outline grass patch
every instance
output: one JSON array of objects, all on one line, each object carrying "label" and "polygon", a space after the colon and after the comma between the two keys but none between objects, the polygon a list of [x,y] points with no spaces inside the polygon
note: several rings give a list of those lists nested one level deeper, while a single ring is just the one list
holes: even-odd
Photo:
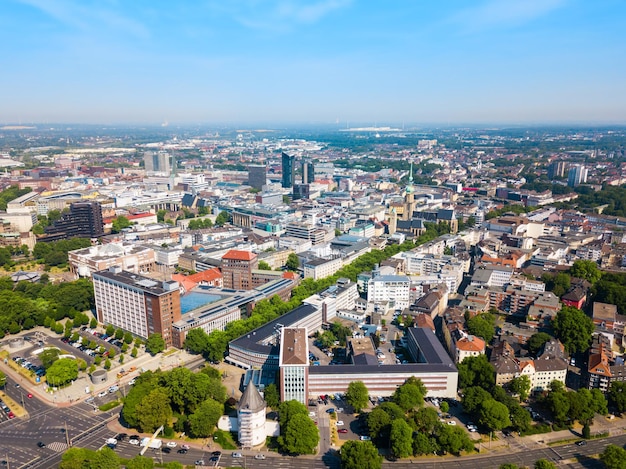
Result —
[{"label": "grass patch", "polygon": [[216,430],[213,438],[215,443],[219,444],[223,449],[230,450],[236,450],[237,446],[230,432],[226,432],[221,430]]},{"label": "grass patch", "polygon": [[117,400],[115,400],[108,403],[99,406],[99,410],[105,412],[118,406],[121,405],[121,401]]},{"label": "grass patch", "polygon": [[174,348],[172,348],[162,353],[163,358],[164,357],[169,356],[178,352],[178,350]]}]

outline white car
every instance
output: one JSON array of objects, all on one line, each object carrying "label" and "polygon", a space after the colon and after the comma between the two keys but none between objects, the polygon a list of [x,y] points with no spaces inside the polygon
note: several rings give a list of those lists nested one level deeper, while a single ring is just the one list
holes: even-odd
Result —
[{"label": "white car", "polygon": [[446,423],[449,425],[454,425],[452,426],[456,425],[456,422],[452,420],[451,420]]},{"label": "white car", "polygon": [[140,440],[136,439],[130,439],[129,442],[131,445],[138,445],[140,444]]},{"label": "white car", "polygon": [[255,454],[255,459],[260,460],[265,460],[266,458],[264,454],[257,454],[256,456]]},{"label": "white car", "polygon": [[107,391],[102,391],[98,393],[98,397],[104,397],[108,394]]},{"label": "white car", "polygon": [[369,436],[365,435],[361,435],[360,438],[361,441],[371,441],[371,438]]},{"label": "white car", "polygon": [[177,443],[173,441],[171,441],[166,444],[167,447],[173,448],[177,446]]},{"label": "white car", "polygon": [[340,420],[336,422],[336,426],[344,426],[344,422],[341,420]]}]

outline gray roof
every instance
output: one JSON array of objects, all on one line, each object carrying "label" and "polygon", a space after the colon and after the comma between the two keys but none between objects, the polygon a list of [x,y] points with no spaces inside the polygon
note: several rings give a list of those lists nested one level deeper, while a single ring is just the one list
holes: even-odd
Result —
[{"label": "gray roof", "polygon": [[263,398],[257,389],[252,382],[250,382],[243,393],[241,398],[237,405],[237,410],[246,410],[254,413],[259,412],[265,408],[266,404]]}]

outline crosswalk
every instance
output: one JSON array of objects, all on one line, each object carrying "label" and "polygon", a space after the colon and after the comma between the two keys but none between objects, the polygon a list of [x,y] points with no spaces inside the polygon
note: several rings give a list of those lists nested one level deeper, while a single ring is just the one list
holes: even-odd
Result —
[{"label": "crosswalk", "polygon": [[62,452],[66,450],[67,446],[66,442],[52,442],[47,445],[47,448],[53,451],[58,452]]}]

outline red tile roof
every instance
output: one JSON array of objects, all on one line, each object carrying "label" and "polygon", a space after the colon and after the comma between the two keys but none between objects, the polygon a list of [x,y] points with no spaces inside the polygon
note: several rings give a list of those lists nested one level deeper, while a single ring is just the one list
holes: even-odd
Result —
[{"label": "red tile roof", "polygon": [[218,279],[222,277],[221,271],[217,268],[213,268],[207,270],[190,275],[188,278],[193,281],[198,283],[203,282],[210,282]]},{"label": "red tile roof", "polygon": [[223,257],[222,259],[239,260],[244,260],[248,261],[253,260],[257,255],[249,251],[233,250],[229,250]]}]

